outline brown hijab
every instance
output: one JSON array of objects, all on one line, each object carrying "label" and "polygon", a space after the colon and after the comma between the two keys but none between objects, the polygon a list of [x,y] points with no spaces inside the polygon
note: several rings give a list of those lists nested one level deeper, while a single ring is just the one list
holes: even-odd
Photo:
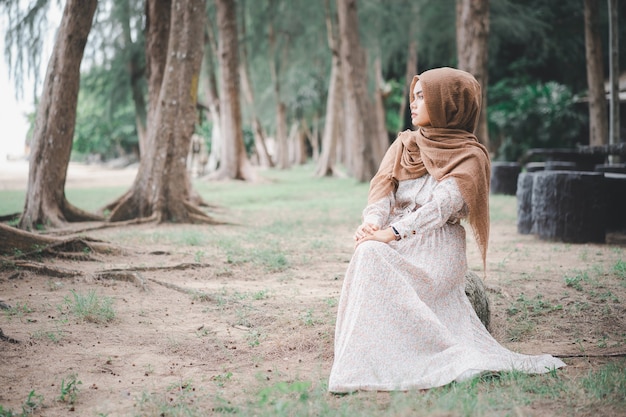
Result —
[{"label": "brown hijab", "polygon": [[489,206],[490,162],[487,149],[479,143],[474,133],[479,118],[481,102],[481,87],[473,76],[467,72],[451,68],[436,68],[414,77],[410,92],[412,98],[414,87],[418,80],[421,82],[425,104],[431,120],[431,126],[421,127],[416,131],[408,130],[400,133],[385,155],[377,173],[371,181],[368,202],[372,203],[386,196],[391,191],[395,192],[399,181],[418,178],[428,173],[438,181],[451,177],[454,177],[469,211],[468,220],[473,230],[485,267],[489,233]]}]

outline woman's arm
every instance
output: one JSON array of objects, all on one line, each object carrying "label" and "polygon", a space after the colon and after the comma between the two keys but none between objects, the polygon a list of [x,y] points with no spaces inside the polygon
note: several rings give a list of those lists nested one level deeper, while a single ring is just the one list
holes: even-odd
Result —
[{"label": "woman's arm", "polygon": [[397,230],[402,238],[406,238],[414,234],[421,233],[425,233],[435,229],[443,227],[453,215],[458,213],[464,208],[465,204],[461,193],[454,178],[448,178],[438,183],[432,193],[431,199],[425,204],[412,213],[406,216],[391,225]]},{"label": "woman's arm", "polygon": [[380,230],[381,227],[388,222],[389,217],[394,196],[393,193],[388,193],[390,194],[386,197],[366,206],[362,213],[363,221],[361,225],[357,229],[354,235],[355,241],[360,242],[364,238],[371,235]]}]

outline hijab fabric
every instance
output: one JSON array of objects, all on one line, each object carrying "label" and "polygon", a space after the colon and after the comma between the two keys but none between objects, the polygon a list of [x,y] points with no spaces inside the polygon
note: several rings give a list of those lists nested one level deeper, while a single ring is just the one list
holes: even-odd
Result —
[{"label": "hijab fabric", "polygon": [[438,181],[454,177],[469,211],[468,219],[481,253],[484,268],[486,264],[486,257],[489,234],[489,208],[490,162],[487,149],[481,144],[473,133],[477,125],[481,107],[481,87],[472,75],[464,71],[447,67],[429,70],[413,78],[410,91],[412,97],[415,84],[420,80],[426,107],[431,121],[431,126],[419,128],[415,131],[407,130],[400,133],[387,152],[376,174],[370,183],[368,203],[378,201],[397,189],[399,181],[418,178],[428,173]]}]

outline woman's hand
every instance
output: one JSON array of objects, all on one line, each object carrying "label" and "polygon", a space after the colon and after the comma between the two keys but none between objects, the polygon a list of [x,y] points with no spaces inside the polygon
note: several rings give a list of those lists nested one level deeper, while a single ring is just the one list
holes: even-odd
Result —
[{"label": "woman's hand", "polygon": [[373,234],[376,231],[380,229],[377,225],[369,223],[362,223],[357,229],[354,235],[354,239],[358,242],[358,241],[366,236]]},{"label": "woman's hand", "polygon": [[360,238],[356,238],[355,234],[356,243],[355,247],[361,243],[365,241],[371,240],[386,243],[388,243],[395,240],[395,235],[390,227],[380,230],[376,230],[371,233],[364,235]]}]

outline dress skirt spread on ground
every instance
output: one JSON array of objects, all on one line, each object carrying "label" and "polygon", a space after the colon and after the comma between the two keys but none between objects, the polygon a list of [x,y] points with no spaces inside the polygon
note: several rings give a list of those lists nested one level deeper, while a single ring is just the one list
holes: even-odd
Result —
[{"label": "dress skirt spread on ground", "polygon": [[340,393],[361,390],[404,390],[432,388],[473,377],[483,372],[516,370],[528,373],[544,373],[565,365],[561,360],[549,355],[532,356],[515,353],[500,345],[480,322],[464,291],[467,264],[465,247],[466,243],[465,229],[458,221],[467,214],[467,208],[453,177],[438,182],[429,174],[416,179],[401,181],[396,192],[368,206],[364,211],[364,221],[386,227],[393,225],[402,236],[401,240],[388,243],[367,240],[357,247],[347,270],[339,303],[335,337],[334,360],[329,381],[329,391]]}]

